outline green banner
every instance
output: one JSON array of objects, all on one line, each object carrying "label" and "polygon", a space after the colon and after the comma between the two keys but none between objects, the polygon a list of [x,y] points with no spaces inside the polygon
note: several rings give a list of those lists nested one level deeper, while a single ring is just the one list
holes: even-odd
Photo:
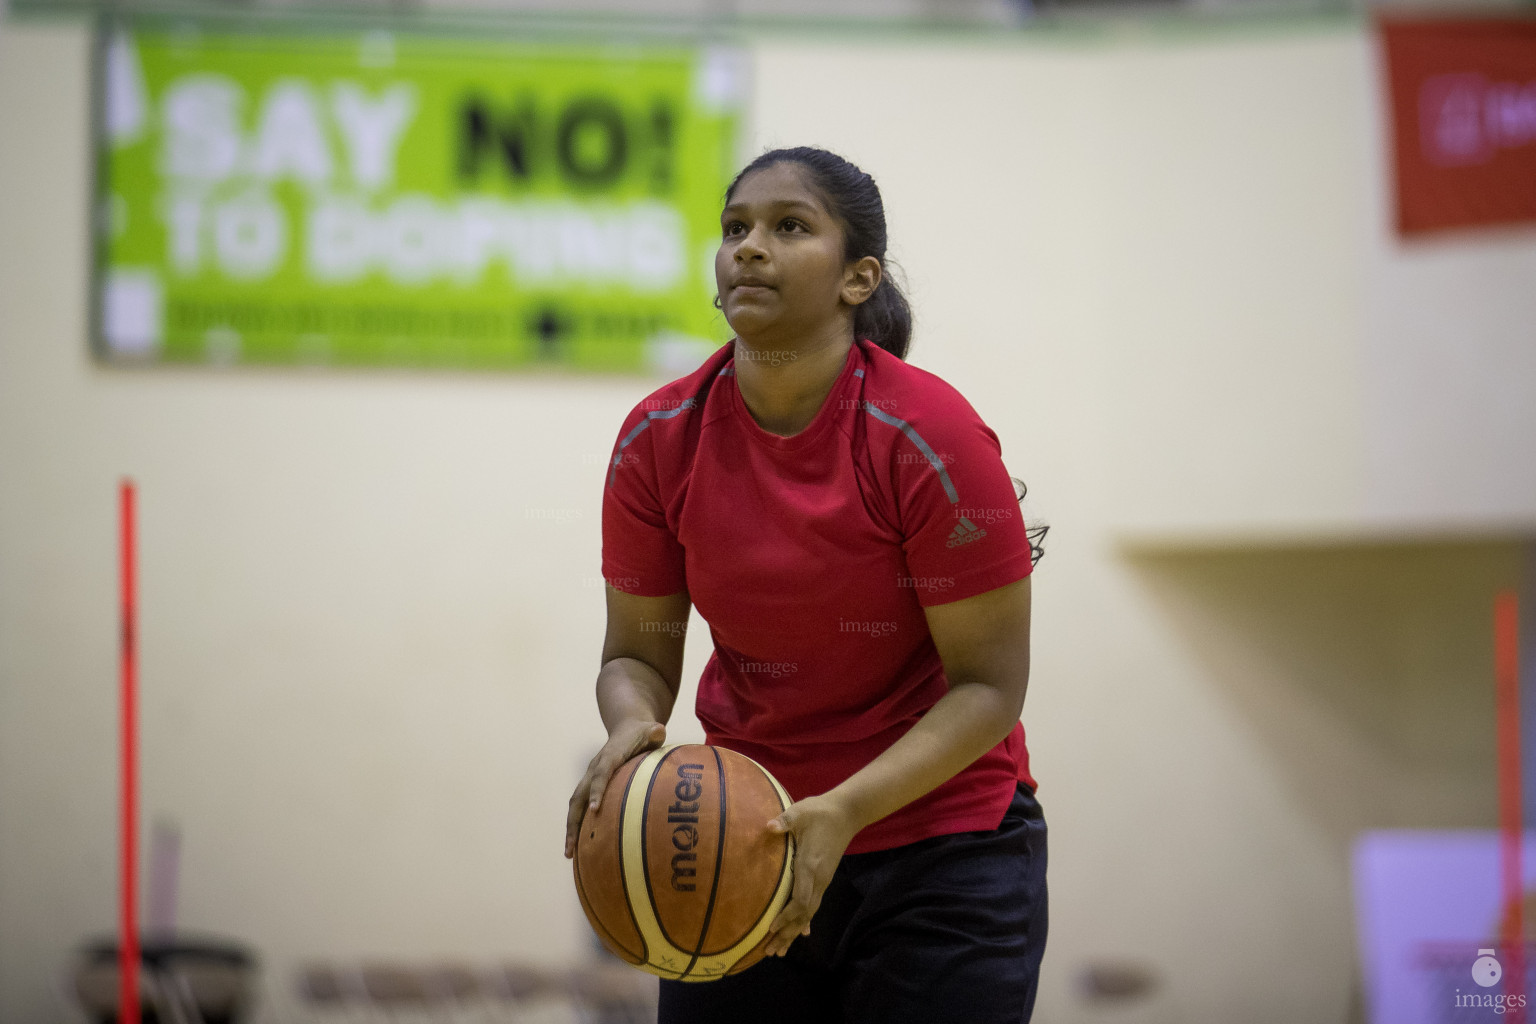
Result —
[{"label": "green banner", "polygon": [[510,43],[379,33],[347,35],[254,35],[140,28],[110,32],[101,40],[97,349],[112,360],[509,368],[544,364],[590,370],[688,370],[730,334],[712,303],[721,196],[732,168],[746,76],[742,54],[729,48]]}]

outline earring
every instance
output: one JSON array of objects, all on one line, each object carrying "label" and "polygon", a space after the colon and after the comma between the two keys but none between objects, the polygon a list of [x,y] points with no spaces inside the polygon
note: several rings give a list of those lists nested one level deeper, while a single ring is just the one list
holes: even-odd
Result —
[{"label": "earring", "polygon": [[723,308],[720,296],[717,294],[713,299],[713,304],[716,309],[723,309]]}]

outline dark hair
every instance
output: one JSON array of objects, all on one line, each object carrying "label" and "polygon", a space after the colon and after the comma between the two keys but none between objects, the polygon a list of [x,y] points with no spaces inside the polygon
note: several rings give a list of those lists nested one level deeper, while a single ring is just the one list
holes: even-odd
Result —
[{"label": "dark hair", "polygon": [[[1050,525],[1037,520],[1033,522],[1025,518],[1024,522],[1027,542],[1029,546],[1032,566],[1037,563],[1045,555],[1044,542],[1045,538],[1050,529]],[[1026,483],[1018,477],[1010,477],[1015,487],[1016,499],[1023,515],[1022,505],[1029,491]]]},{"label": "dark hair", "polygon": [[889,272],[886,256],[887,230],[882,198],[872,177],[844,158],[825,150],[809,146],[769,150],[752,161],[733,179],[724,196],[728,204],[742,179],[750,173],[780,163],[795,163],[805,170],[815,188],[822,194],[831,213],[842,223],[845,240],[845,260],[852,261],[871,255],[879,260],[883,274],[875,292],[854,310],[854,333],[904,360],[910,342],[912,325],[910,304]]}]

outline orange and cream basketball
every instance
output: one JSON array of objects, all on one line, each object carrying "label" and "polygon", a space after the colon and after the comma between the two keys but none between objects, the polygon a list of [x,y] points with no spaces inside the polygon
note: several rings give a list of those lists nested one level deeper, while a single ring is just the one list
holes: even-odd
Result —
[{"label": "orange and cream basketball", "polygon": [[769,926],[791,895],[792,844],[789,836],[768,831],[767,824],[791,803],[788,795],[773,777],[752,759],[723,747],[692,744],[662,747],[629,760],[615,773],[596,812],[587,811],[574,856],[575,884],[586,916],[606,948],[640,969],[672,980],[705,981],[736,973],[761,959]]}]

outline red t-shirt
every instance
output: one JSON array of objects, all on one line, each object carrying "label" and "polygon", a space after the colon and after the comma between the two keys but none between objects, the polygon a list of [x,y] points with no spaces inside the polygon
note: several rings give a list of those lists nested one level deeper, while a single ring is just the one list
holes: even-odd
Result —
[{"label": "red t-shirt", "polygon": [[[791,438],[765,431],[750,417],[735,381],[734,342],[723,346],[696,371],[654,392],[627,416],[611,459],[604,491],[602,571],[609,584],[632,595],[663,596],[685,590],[711,630],[715,648],[700,677],[696,710],[709,742],[740,751],[766,766],[796,800],[831,789],[883,752],[947,692],[948,684],[921,608],[967,598],[1019,580],[1031,572],[1031,556],[1020,509],[995,436],[961,395],[939,378],[860,340],[811,424]],[[886,849],[932,836],[997,827],[1020,779],[1034,789],[1021,725],[1001,743],[937,789],[859,832],[848,852]]]}]

